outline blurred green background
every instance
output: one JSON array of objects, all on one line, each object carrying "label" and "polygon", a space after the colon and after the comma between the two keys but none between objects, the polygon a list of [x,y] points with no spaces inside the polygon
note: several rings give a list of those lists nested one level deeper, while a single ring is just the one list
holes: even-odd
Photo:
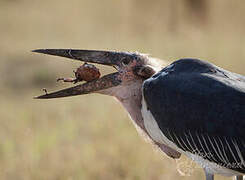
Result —
[{"label": "blurred green background", "polygon": [[[61,58],[35,54],[29,51],[39,48],[70,48],[115,50],[143,52],[170,62],[185,57],[194,57],[207,60],[229,70],[244,74],[245,62],[245,0],[239,0],[97,0],[74,0],[70,1],[60,0],[0,0],[0,164],[0,179],[51,180],[99,179],[106,180],[124,179],[129,180],[172,180],[176,179],[191,180],[204,178],[204,174],[200,168],[183,157],[177,162],[164,156],[152,148],[150,144],[146,143],[138,136],[125,111],[113,98],[95,94],[63,99],[51,100],[35,100],[31,98],[42,93],[41,89],[56,90],[70,85],[55,82],[57,77],[68,77],[72,75],[72,70],[78,66],[79,62],[71,62]],[[100,66],[104,74],[112,70]],[[178,170],[187,175],[192,175],[181,177]],[[229,179],[219,176],[218,179]]]}]

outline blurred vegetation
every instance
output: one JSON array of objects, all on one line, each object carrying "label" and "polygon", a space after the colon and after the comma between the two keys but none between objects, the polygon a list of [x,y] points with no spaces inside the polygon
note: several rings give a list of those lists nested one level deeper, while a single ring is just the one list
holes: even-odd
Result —
[{"label": "blurred vegetation", "polygon": [[[41,88],[45,87],[49,90],[59,89],[68,86],[55,82],[57,77],[68,77],[72,75],[72,70],[79,66],[78,62],[70,62],[61,58],[37,55],[29,51],[39,48],[70,48],[93,49],[107,49],[127,51],[137,51],[150,54],[170,62],[184,57],[194,57],[207,60],[232,71],[244,74],[245,62],[245,23],[244,19],[245,11],[245,1],[241,0],[232,1],[228,0],[120,0],[76,0],[72,1],[56,0],[49,1],[25,0],[0,0],[0,144],[0,179],[45,179],[49,180],[92,179],[125,179],[129,180],[168,179],[200,179],[204,176],[200,168],[196,168],[190,177],[181,177],[175,168],[181,166],[182,171],[188,171],[188,162],[185,158],[176,162],[151,149],[151,145],[141,140],[131,123],[125,111],[113,98],[100,95],[91,95],[57,100],[39,101],[31,98],[42,93]],[[104,74],[112,70],[101,66]],[[217,179],[226,179],[221,176]]]}]

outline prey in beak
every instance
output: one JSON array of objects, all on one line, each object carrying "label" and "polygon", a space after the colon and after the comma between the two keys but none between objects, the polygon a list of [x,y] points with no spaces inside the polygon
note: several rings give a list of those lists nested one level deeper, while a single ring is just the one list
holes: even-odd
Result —
[{"label": "prey in beak", "polygon": [[46,99],[66,97],[92,93],[100,93],[104,94],[113,95],[117,93],[108,90],[111,89],[117,91],[114,87],[121,86],[127,86],[137,81],[142,81],[152,76],[156,71],[152,62],[147,56],[137,53],[121,52],[109,51],[87,50],[63,49],[37,49],[32,52],[63,57],[75,60],[82,61],[86,63],[95,63],[110,66],[116,68],[117,72],[109,74],[97,79],[69,88],[50,93],[35,97],[37,99]]},{"label": "prey in beak", "polygon": [[58,78],[57,81],[69,82],[73,82],[75,85],[78,82],[85,81],[89,82],[94,80],[99,79],[100,75],[100,72],[98,68],[92,64],[89,64],[85,62],[85,63],[78,68],[77,69],[76,71],[73,71],[75,76],[75,78]]}]

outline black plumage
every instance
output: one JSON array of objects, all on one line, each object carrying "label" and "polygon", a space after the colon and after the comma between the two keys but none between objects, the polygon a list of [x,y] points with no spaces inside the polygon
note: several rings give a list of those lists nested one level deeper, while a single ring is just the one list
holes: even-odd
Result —
[{"label": "black plumage", "polygon": [[166,137],[184,151],[188,151],[203,157],[203,158],[227,168],[243,173],[245,173],[245,82],[245,77],[241,75],[227,71],[212,64],[204,61],[193,59],[181,59],[173,63],[169,66],[163,69],[152,77],[144,82],[143,89],[144,98],[148,108],[152,114],[161,130]]}]

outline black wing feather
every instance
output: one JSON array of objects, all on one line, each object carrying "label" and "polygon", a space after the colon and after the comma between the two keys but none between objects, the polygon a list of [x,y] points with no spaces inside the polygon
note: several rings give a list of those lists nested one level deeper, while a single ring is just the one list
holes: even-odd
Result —
[{"label": "black wing feather", "polygon": [[144,82],[143,89],[144,97],[148,108],[152,113],[164,135],[174,142],[177,146],[183,150],[198,154],[211,161],[226,167],[240,172],[245,173],[245,162],[242,162],[245,157],[245,77],[225,70],[204,61],[192,59],[183,59],[175,62]]}]

